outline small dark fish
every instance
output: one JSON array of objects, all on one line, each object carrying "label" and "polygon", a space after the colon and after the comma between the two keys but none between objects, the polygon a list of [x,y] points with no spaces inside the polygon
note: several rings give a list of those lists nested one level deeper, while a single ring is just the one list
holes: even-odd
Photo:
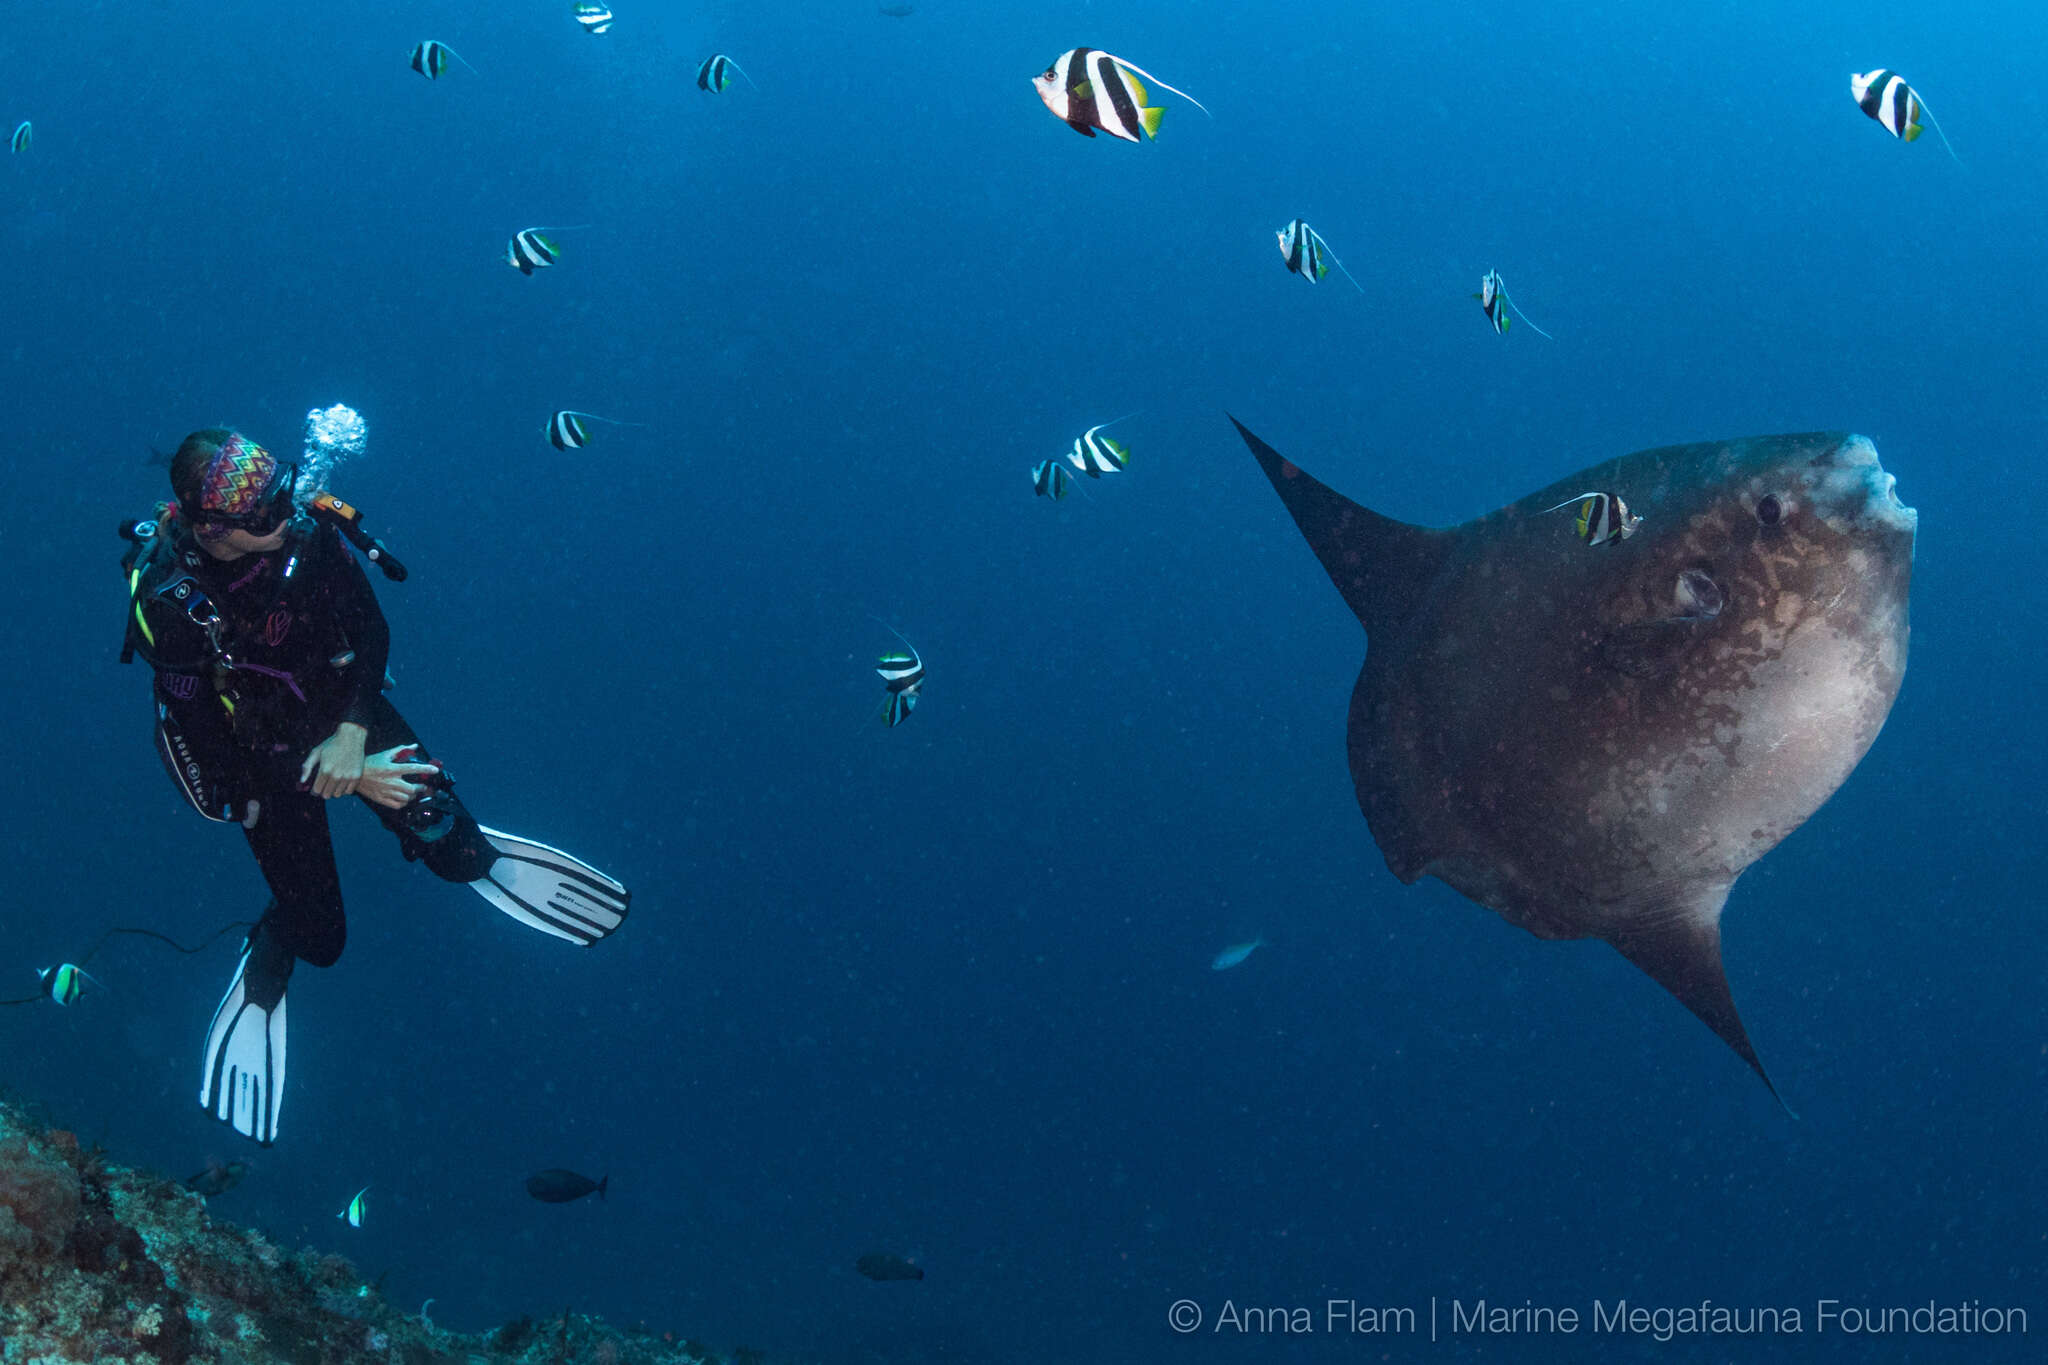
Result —
[{"label": "small dark fish", "polygon": [[901,18],[909,16],[915,12],[914,4],[884,4],[879,7],[879,13],[885,16]]},{"label": "small dark fish", "polygon": [[575,1172],[564,1169],[553,1168],[531,1175],[526,1182],[526,1188],[530,1196],[539,1201],[551,1203],[565,1203],[574,1201],[595,1193],[603,1200],[608,1184],[608,1176],[596,1181]]},{"label": "small dark fish", "polygon": [[242,1181],[247,1169],[246,1163],[238,1161],[223,1163],[214,1159],[202,1170],[182,1182],[183,1188],[208,1198],[219,1196],[235,1188]]},{"label": "small dark fish", "polygon": [[855,1264],[856,1270],[865,1277],[876,1282],[920,1280],[925,1279],[925,1270],[900,1256],[888,1253],[869,1252],[859,1257]]}]

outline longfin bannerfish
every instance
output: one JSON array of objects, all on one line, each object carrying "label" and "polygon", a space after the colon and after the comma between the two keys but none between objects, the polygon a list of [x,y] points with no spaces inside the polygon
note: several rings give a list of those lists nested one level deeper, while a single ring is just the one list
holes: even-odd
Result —
[{"label": "longfin bannerfish", "polygon": [[574,17],[585,32],[595,35],[607,32],[615,18],[609,6],[589,0],[581,0],[573,6]]},{"label": "longfin bannerfish", "polygon": [[1507,310],[1511,310],[1539,335],[1554,340],[1548,333],[1528,320],[1512,302],[1505,289],[1504,281],[1497,271],[1489,270],[1483,278],[1480,291],[1471,297],[1481,302],[1485,315],[1497,334],[1504,335],[1508,332],[1511,320]]},{"label": "longfin bannerfish", "polygon": [[1575,533],[1590,546],[1617,543],[1633,535],[1643,518],[1630,512],[1620,495],[1601,492],[1589,492],[1576,495],[1544,510],[1550,512],[1576,506]]},{"label": "longfin bannerfish", "polygon": [[640,423],[627,422],[591,413],[568,410],[554,412],[547,425],[546,432],[550,444],[559,451],[579,450],[589,443],[592,435],[585,421],[593,420],[615,425],[636,426]]},{"label": "longfin bannerfish", "polygon": [[1100,50],[1081,47],[1063,53],[1032,83],[1049,111],[1085,136],[1093,137],[1097,129],[1125,141],[1138,142],[1143,137],[1155,137],[1164,111],[1159,107],[1146,107],[1149,93],[1137,77],[1143,77],[1195,104],[1206,114],[1210,112],[1193,97],[1128,62]]},{"label": "longfin bannerfish", "polygon": [[17,126],[12,135],[10,144],[12,153],[22,153],[29,149],[33,140],[33,127],[31,121],[24,120]]},{"label": "longfin bannerfish", "polygon": [[705,59],[698,71],[695,84],[699,90],[711,93],[723,93],[730,85],[731,72],[737,71],[754,90],[760,88],[735,61],[725,54],[717,53]]},{"label": "longfin bannerfish", "polygon": [[1099,478],[1102,474],[1120,472],[1126,468],[1130,454],[1128,447],[1113,438],[1102,437],[1097,434],[1112,423],[1103,423],[1090,428],[1075,440],[1073,448],[1067,455],[1068,463],[1091,478]]},{"label": "longfin bannerfish", "polygon": [[886,694],[880,713],[890,729],[902,723],[915,709],[927,674],[919,651],[893,627],[887,627],[904,645],[903,650],[893,650],[878,659],[877,672],[884,682]]},{"label": "longfin bannerfish", "polygon": [[505,258],[507,263],[529,277],[537,270],[553,266],[560,258],[560,248],[547,233],[577,230],[587,224],[573,227],[532,227],[519,230],[510,240]]},{"label": "longfin bannerfish", "polygon": [[101,984],[81,967],[70,963],[61,963],[55,967],[37,970],[45,996],[60,1005],[68,1006],[76,1002],[83,993],[86,982],[98,988]]},{"label": "longfin bannerfish", "polygon": [[925,669],[914,646],[901,651],[894,651],[879,657],[876,671],[884,681],[886,690],[892,693],[913,690],[921,685],[925,677]]},{"label": "longfin bannerfish", "polygon": [[1057,501],[1063,499],[1068,495],[1071,479],[1064,465],[1053,459],[1046,459],[1035,466],[1032,472],[1034,491],[1037,496],[1050,497]]},{"label": "longfin bannerfish", "polygon": [[445,73],[450,57],[475,73],[475,68],[450,47],[436,40],[426,40],[416,45],[411,54],[410,68],[430,80],[437,80]]},{"label": "longfin bannerfish", "polygon": [[902,723],[914,710],[920,698],[920,692],[917,686],[897,692],[891,693],[885,703],[884,716],[885,722],[891,729]]},{"label": "longfin bannerfish", "polygon": [[1278,232],[1279,246],[1287,269],[1312,283],[1319,283],[1327,274],[1332,263],[1363,293],[1362,288],[1317,232],[1299,217]]},{"label": "longfin bannerfish", "polygon": [[337,1218],[346,1221],[351,1228],[361,1228],[367,1210],[366,1195],[370,1186],[365,1186],[351,1199],[345,1209],[337,1214]]},{"label": "longfin bannerfish", "polygon": [[1852,74],[1850,83],[1852,96],[1862,111],[1899,140],[1910,143],[1918,139],[1924,129],[1919,117],[1925,113],[1953,158],[1960,162],[1940,126],[1917,93],[1904,79],[1891,70],[1881,68],[1866,73]]}]

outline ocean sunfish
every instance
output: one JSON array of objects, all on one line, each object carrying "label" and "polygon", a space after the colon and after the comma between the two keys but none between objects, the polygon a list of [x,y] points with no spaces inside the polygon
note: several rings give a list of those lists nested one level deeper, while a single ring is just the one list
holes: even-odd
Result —
[{"label": "ocean sunfish", "polygon": [[[1735,879],[1809,817],[1843,783],[1876,738],[1898,692],[1907,662],[1909,588],[1917,513],[1900,502],[1870,440],[1842,433],[1775,436],[1647,450],[1597,464],[1465,525],[1433,530],[1384,518],[1317,482],[1239,424],[1237,428],[1370,639],[1350,705],[1347,749],[1359,803],[1390,870],[1406,884],[1430,874],[1542,939],[1603,938],[1678,998],[1770,1084],[1738,1016],[1721,964],[1720,914]],[[1598,489],[1642,514],[1631,536],[1593,545],[1558,506]]]}]

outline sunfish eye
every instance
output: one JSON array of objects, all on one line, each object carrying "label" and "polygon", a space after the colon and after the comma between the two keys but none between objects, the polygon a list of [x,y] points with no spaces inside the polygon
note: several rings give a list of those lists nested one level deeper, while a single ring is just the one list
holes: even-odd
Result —
[{"label": "sunfish eye", "polygon": [[1675,602],[1683,618],[1707,620],[1717,617],[1725,606],[1725,593],[1707,572],[1697,569],[1686,569],[1678,576],[1674,594]]},{"label": "sunfish eye", "polygon": [[1775,496],[1767,495],[1756,503],[1755,515],[1760,524],[1767,526],[1775,526],[1780,522],[1782,512],[1781,505]]}]

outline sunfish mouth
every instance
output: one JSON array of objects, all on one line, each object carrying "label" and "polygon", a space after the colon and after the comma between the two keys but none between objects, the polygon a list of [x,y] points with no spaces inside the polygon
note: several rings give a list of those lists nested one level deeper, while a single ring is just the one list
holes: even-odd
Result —
[{"label": "sunfish mouth", "polygon": [[1911,536],[1917,531],[1917,511],[1905,505],[1898,495],[1896,477],[1883,469],[1873,442],[1860,435],[1844,439],[1827,462],[1815,464],[1809,477],[1811,498],[1818,513],[1837,530],[1887,531]]}]

